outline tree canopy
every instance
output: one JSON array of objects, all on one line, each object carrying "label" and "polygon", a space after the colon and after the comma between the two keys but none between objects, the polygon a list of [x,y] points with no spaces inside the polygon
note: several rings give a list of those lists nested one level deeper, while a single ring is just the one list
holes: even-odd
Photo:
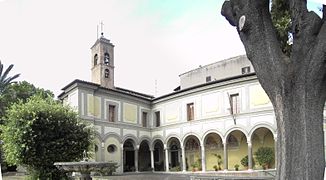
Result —
[{"label": "tree canopy", "polygon": [[83,151],[88,149],[90,147],[92,138],[91,139],[92,132],[90,128],[80,120],[77,118],[77,114],[70,108],[50,98],[45,98],[38,96],[33,96],[27,100],[27,102],[20,101],[12,105],[7,112],[6,117],[5,124],[1,126],[2,133],[1,138],[4,142],[4,146],[5,156],[8,163],[19,164],[27,167],[30,172],[34,175],[34,178],[44,178],[57,179],[59,174],[56,168],[53,164],[54,162],[75,161],[82,159]]},{"label": "tree canopy", "polygon": [[31,96],[36,95],[40,96],[44,98],[50,97],[54,98],[54,94],[51,91],[36,87],[32,84],[25,81],[15,83],[9,84],[0,96],[0,105],[1,103],[0,110],[0,119],[5,115],[5,111],[13,104],[18,102],[19,101],[26,102]]}]

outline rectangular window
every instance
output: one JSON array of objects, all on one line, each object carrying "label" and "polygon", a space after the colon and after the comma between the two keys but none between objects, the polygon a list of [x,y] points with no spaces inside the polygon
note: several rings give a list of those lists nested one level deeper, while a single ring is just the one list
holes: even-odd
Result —
[{"label": "rectangular window", "polygon": [[187,104],[187,120],[189,121],[194,120],[194,103],[191,103]]},{"label": "rectangular window", "polygon": [[160,111],[156,111],[158,112],[155,112],[155,127],[159,127],[160,125]]},{"label": "rectangular window", "polygon": [[211,76],[207,76],[206,78],[206,82],[210,82],[211,80]]},{"label": "rectangular window", "polygon": [[248,67],[244,67],[240,70],[242,70],[242,74],[246,74],[250,73],[250,66],[246,66]]},{"label": "rectangular window", "polygon": [[109,109],[108,118],[109,122],[115,122],[115,106],[113,105],[109,105]]},{"label": "rectangular window", "polygon": [[240,112],[240,108],[239,95],[238,93],[234,94],[231,94],[230,97],[231,114],[238,114]]},{"label": "rectangular window", "polygon": [[143,127],[147,127],[147,112],[142,112],[142,125]]}]

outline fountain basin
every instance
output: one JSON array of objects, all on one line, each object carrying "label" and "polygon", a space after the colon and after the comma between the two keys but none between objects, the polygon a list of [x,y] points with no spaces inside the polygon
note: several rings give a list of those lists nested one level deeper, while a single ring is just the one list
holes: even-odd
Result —
[{"label": "fountain basin", "polygon": [[95,162],[85,161],[82,161],[78,162],[55,162],[54,165],[60,170],[67,172],[80,172],[81,174],[81,179],[84,180],[90,180],[92,179],[90,175],[91,172],[99,172],[104,169],[107,168],[114,167],[118,164],[117,163],[109,162]]}]

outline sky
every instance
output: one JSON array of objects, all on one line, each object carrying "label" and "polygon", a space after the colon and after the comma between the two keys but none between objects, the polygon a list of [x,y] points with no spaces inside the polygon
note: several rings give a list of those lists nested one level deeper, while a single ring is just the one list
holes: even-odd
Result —
[{"label": "sky", "polygon": [[[19,81],[25,80],[38,87],[51,90],[57,95],[62,92],[61,88],[76,79],[91,81],[91,53],[90,48],[95,42],[97,38],[97,27],[102,20],[104,24],[103,29],[104,36],[115,45],[114,53],[115,69],[115,86],[157,96],[163,95],[171,92],[180,84],[179,75],[203,65],[246,53],[234,27],[230,26],[220,13],[223,0],[81,0],[0,0],[0,60],[7,67],[11,64],[15,64],[11,74],[20,73]],[[311,0],[308,7],[317,9],[324,0]]]}]

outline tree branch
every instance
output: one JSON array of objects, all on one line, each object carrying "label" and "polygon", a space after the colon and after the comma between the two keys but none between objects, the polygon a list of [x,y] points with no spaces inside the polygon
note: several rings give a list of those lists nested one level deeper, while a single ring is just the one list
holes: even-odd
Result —
[{"label": "tree branch", "polygon": [[307,0],[290,0],[289,3],[291,14],[292,24],[293,44],[292,49],[291,60],[294,64],[294,65],[298,67],[302,67],[300,63],[308,64],[311,59],[309,58],[305,58],[307,62],[298,62],[297,60],[307,56],[311,50],[311,48],[315,45],[317,36],[320,30],[322,23],[321,19],[314,11],[308,12],[307,7]]},{"label": "tree branch", "polygon": [[259,78],[260,82],[268,94],[270,98],[274,98],[275,86],[271,86],[272,83],[278,84],[279,80],[282,75],[286,71],[282,65],[285,63],[283,54],[280,47],[280,43],[277,39],[274,27],[272,23],[271,16],[269,12],[269,0],[232,0],[224,2],[221,13],[229,22],[232,26],[236,26],[237,30],[246,50],[247,56],[252,63],[258,76],[263,78]]}]

